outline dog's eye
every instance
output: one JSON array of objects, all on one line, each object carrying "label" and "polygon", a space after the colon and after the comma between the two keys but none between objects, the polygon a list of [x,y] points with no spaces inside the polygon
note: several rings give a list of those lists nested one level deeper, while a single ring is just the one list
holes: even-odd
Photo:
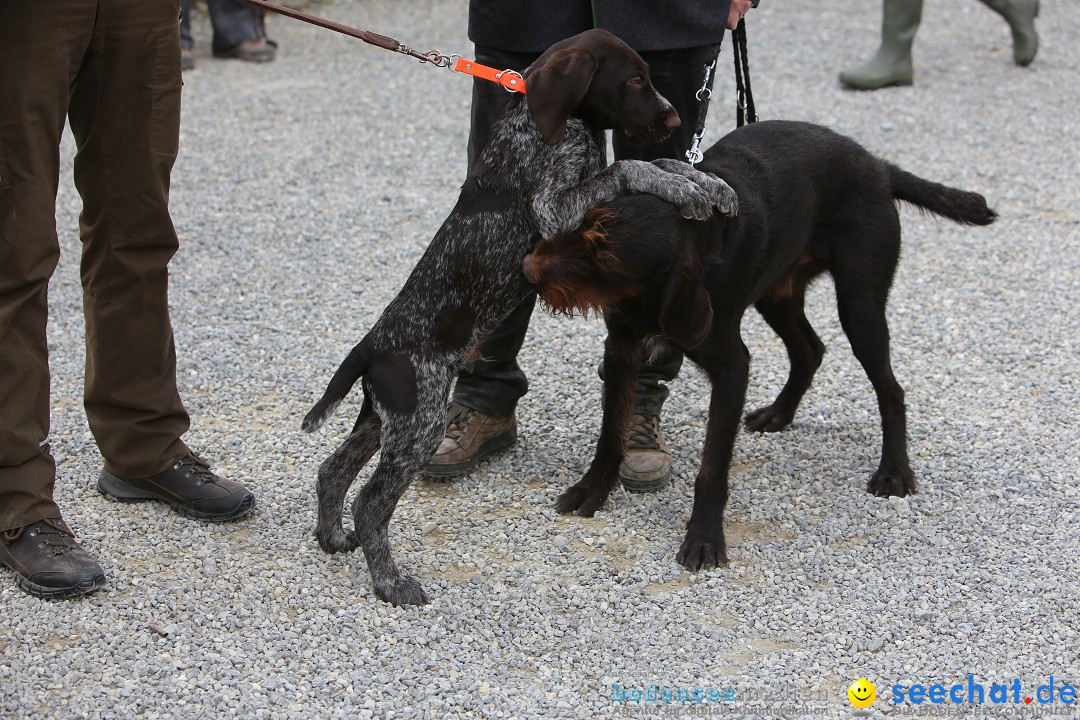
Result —
[{"label": "dog's eye", "polygon": [[645,85],[645,78],[642,76],[638,76],[629,80],[628,80],[626,84],[631,87],[637,89],[642,89]]}]

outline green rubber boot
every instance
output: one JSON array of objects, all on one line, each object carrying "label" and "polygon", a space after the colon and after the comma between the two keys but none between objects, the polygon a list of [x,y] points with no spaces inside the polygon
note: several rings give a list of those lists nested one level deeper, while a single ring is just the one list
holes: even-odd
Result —
[{"label": "green rubber boot", "polygon": [[[894,85],[911,85],[913,81],[913,70],[911,50],[913,41],[921,19],[923,0],[884,0],[883,7],[882,42],[875,56],[867,63],[841,72],[839,76],[840,82],[849,87],[864,90],[871,90]],[[1003,2],[1008,0],[992,0]]]},{"label": "green rubber boot", "polygon": [[1039,0],[981,0],[985,4],[1003,17],[1009,25],[1012,32],[1013,42],[1014,60],[1017,65],[1028,66],[1034,59],[1038,49],[1038,36],[1033,22],[1039,11]]}]

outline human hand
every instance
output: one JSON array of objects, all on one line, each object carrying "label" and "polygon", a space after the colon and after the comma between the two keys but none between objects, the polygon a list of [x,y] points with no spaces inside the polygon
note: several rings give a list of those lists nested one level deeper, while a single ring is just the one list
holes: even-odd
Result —
[{"label": "human hand", "polygon": [[745,16],[746,12],[754,6],[753,0],[731,0],[730,5],[728,18],[726,26],[729,30],[734,30],[737,26],[740,19]]}]

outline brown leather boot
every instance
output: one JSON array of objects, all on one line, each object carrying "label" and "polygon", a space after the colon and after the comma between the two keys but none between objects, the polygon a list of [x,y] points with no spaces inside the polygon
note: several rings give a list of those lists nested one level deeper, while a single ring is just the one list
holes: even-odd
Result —
[{"label": "brown leather boot", "polygon": [[454,402],[449,406],[447,429],[444,439],[424,472],[427,476],[442,477],[461,474],[474,468],[483,457],[512,445],[517,440],[515,415],[495,417]]},{"label": "brown leather boot", "polygon": [[0,532],[0,562],[12,569],[18,576],[18,586],[31,595],[46,598],[66,598],[88,593],[105,585],[105,576],[101,567],[86,550],[79,545],[73,533],[61,518],[39,520],[23,527]]},{"label": "brown leather boot", "polygon": [[663,488],[670,481],[672,456],[661,434],[658,415],[647,415],[635,414],[627,434],[626,455],[619,471],[619,479],[626,490],[632,492],[647,492]]}]

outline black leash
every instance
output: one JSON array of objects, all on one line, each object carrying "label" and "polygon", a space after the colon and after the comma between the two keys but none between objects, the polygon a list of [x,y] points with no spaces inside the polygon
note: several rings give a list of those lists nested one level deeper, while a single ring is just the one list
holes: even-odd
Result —
[{"label": "black leash", "polygon": [[[745,19],[741,18],[732,35],[737,97],[736,119],[738,127],[758,121],[752,93],[748,63]],[[695,93],[700,105],[697,125],[690,149],[686,152],[687,161],[693,166],[702,160],[703,154],[699,146],[703,135],[709,104],[711,99],[715,67],[722,43],[718,42],[712,45],[704,70],[703,86]],[[752,6],[757,7],[757,1]]]},{"label": "black leash", "polygon": [[704,130],[710,100],[711,100],[715,66],[723,42],[718,42],[711,46],[707,62],[704,67],[703,85],[697,92],[695,96],[700,104],[696,129],[692,139],[691,148],[686,152],[687,161],[693,166],[702,160],[703,154],[699,147]]},{"label": "black leash", "polygon": [[747,123],[753,123],[758,120],[753,99],[749,72],[745,23],[745,19],[741,19],[736,28],[732,33],[737,96],[737,127],[741,127]]}]

